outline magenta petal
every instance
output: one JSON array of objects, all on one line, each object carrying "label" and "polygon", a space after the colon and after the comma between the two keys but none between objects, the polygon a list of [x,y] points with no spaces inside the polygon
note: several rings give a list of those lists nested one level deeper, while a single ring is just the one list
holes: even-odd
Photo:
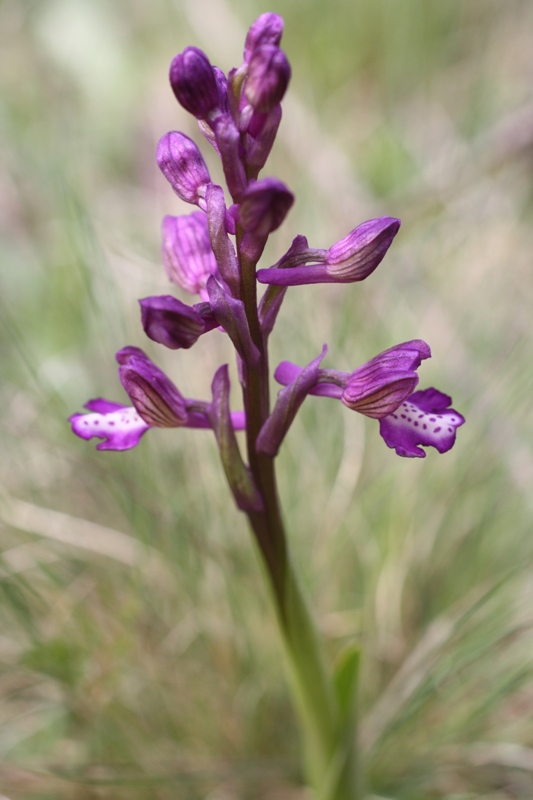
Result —
[{"label": "magenta petal", "polygon": [[88,401],[84,406],[88,410],[102,414],[106,414],[126,408],[124,405],[105,400],[104,398],[96,398]]},{"label": "magenta petal", "polygon": [[205,187],[210,181],[210,177],[202,156],[196,144],[183,133],[172,131],[163,136],[158,143],[157,152],[157,162],[162,172],[171,185],[175,193],[185,202],[199,204],[205,192]]},{"label": "magenta petal", "polygon": [[306,285],[320,283],[332,283],[347,282],[333,276],[329,273],[326,264],[311,264],[309,265],[300,266],[289,268],[280,268],[258,269],[256,275],[257,279],[259,283],[281,286],[287,286]]},{"label": "magenta petal", "polygon": [[451,397],[433,388],[428,388],[428,389],[415,392],[409,399],[412,402],[419,406],[422,411],[429,412],[438,412],[444,409],[448,409],[452,402]]},{"label": "magenta petal", "polygon": [[457,428],[465,422],[464,417],[449,406],[452,398],[430,387],[429,389],[416,392],[406,399],[395,412],[380,420],[380,433],[387,445],[395,450],[398,455],[406,457],[425,457],[425,452],[419,445],[435,447],[442,454],[452,448],[455,442]]},{"label": "magenta petal", "polygon": [[274,375],[275,380],[282,385],[287,385],[297,378],[302,371],[303,368],[289,361],[282,361],[276,368]]},{"label": "magenta petal", "polygon": [[99,400],[89,401],[86,407],[98,405],[101,409],[115,407],[115,410],[85,414],[74,414],[69,419],[72,425],[73,432],[81,438],[87,440],[96,437],[105,440],[97,445],[97,450],[111,450],[120,451],[134,448],[139,442],[141,437],[150,427],[139,416],[135,408],[121,406],[99,398]]},{"label": "magenta petal", "polygon": [[207,216],[202,212],[194,212],[190,215],[177,217],[167,216],[163,219],[162,228],[162,252],[163,262],[168,276],[171,281],[190,293],[200,293],[204,288],[209,275],[218,273],[217,263],[211,245],[209,234]]}]

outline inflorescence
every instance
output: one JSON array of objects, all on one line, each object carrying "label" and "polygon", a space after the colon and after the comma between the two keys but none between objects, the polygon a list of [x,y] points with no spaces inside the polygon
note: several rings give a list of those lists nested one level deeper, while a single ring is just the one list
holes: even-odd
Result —
[{"label": "inflorescence", "polygon": [[[451,408],[451,398],[433,388],[417,391],[417,367],[432,354],[424,340],[407,341],[384,351],[350,373],[320,368],[327,349],[303,368],[286,361],[279,364],[273,375],[282,386],[272,412],[268,402],[254,396],[253,378],[267,364],[267,343],[288,286],[319,283],[350,283],[366,279],[382,261],[400,227],[400,221],[386,216],[364,222],[327,250],[310,248],[305,236],[296,236],[288,252],[270,268],[255,269],[270,234],[281,225],[294,201],[293,193],[277,178],[258,178],[271,151],[281,119],[281,103],[292,72],[285,53],[279,47],[284,23],[277,14],[265,13],[254,22],[247,35],[242,66],[226,75],[211,63],[201,50],[189,46],[171,61],[170,84],[179,103],[198,120],[201,132],[219,155],[232,204],[227,207],[223,188],[213,183],[198,146],[185,134],[173,131],[162,137],[157,149],[157,163],[176,194],[183,200],[198,207],[191,215],[165,217],[162,226],[162,258],[169,280],[200,300],[191,307],[170,295],[146,297],[140,301],[142,326],[148,338],[171,349],[191,348],[201,335],[216,329],[226,332],[236,350],[245,401],[244,412],[229,412],[227,366],[220,367],[213,381],[213,398],[209,401],[187,399],[139,347],[125,347],[117,353],[119,378],[130,399],[132,407],[94,398],[85,405],[89,413],[75,414],[70,418],[74,432],[83,439],[99,438],[98,450],[125,450],[136,446],[147,429],[180,427],[213,428],[227,469],[238,474],[240,456],[233,431],[246,429],[252,403],[259,403],[260,430],[248,431],[248,450],[274,458],[303,400],[310,394],[339,400],[350,409],[379,420],[381,437],[400,456],[425,457],[422,446],[433,446],[442,454],[454,446],[456,431],[465,419]],[[231,485],[241,509],[262,506],[246,483],[247,466]],[[257,303],[257,282],[268,286],[261,300]],[[246,496],[239,502],[239,485]]]}]

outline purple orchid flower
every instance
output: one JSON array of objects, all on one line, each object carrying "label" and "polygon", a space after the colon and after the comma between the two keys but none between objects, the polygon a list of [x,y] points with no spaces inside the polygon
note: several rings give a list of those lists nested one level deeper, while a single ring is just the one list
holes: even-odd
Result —
[{"label": "purple orchid flower", "polygon": [[[180,427],[212,429],[211,404],[204,401],[187,399],[183,397],[177,388],[140,348],[126,347],[117,352],[116,357],[119,364],[119,377],[134,406],[127,406],[99,398],[88,401],[85,406],[91,413],[74,414],[69,419],[74,433],[87,441],[96,437],[104,440],[97,445],[97,450],[111,450],[120,451],[134,448],[148,429],[155,427],[171,428]],[[245,417],[243,412],[231,412],[230,420],[234,430],[245,429]]]},{"label": "purple orchid flower", "polygon": [[[423,360],[431,356],[430,347],[422,340],[413,340],[395,346],[381,353],[351,373],[316,368],[316,360],[304,369],[291,362],[280,362],[274,374],[275,379],[287,388],[293,387],[293,393],[302,382],[301,377],[313,364],[316,371],[316,380],[306,387],[306,393],[338,399],[349,408],[372,418],[380,420],[380,433],[389,447],[395,448],[398,455],[424,457],[426,453],[415,445],[421,444],[433,446],[442,453],[452,448],[455,440],[455,431],[465,419],[451,408],[440,414],[451,405],[452,399],[434,389],[413,393],[419,381],[416,371]],[[279,448],[277,433],[275,439]],[[263,440],[262,449],[266,446]]]}]

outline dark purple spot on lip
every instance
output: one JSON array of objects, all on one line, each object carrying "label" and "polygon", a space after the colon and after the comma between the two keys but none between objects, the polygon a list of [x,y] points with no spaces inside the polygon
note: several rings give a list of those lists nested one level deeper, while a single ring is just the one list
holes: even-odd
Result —
[{"label": "dark purple spot on lip", "polygon": [[392,414],[392,417],[396,419],[398,418],[396,414]]},{"label": "dark purple spot on lip", "polygon": [[418,424],[420,423],[416,422],[413,424],[417,427],[420,425]]},{"label": "dark purple spot on lip", "polygon": [[418,418],[420,419],[424,417],[424,414],[419,414],[419,417]]},{"label": "dark purple spot on lip", "polygon": [[427,425],[425,423],[423,426],[424,429],[427,429]]},{"label": "dark purple spot on lip", "polygon": [[431,417],[433,418],[430,418],[430,422],[434,422],[436,421],[435,417]]},{"label": "dark purple spot on lip", "polygon": [[434,429],[434,433],[437,433],[441,431],[441,427],[438,427]]},{"label": "dark purple spot on lip", "polygon": [[94,423],[95,425],[99,425],[99,420],[95,420]]},{"label": "dark purple spot on lip", "polygon": [[114,421],[110,421],[109,424],[110,426],[114,426],[115,424],[115,422]]},{"label": "dark purple spot on lip", "polygon": [[412,421],[410,417],[407,417],[407,421],[410,422]]},{"label": "dark purple spot on lip", "polygon": [[448,430],[449,432],[453,432],[453,428],[449,427]]},{"label": "dark purple spot on lip", "polygon": [[401,417],[402,419],[406,419],[406,415],[404,414],[402,414]]}]

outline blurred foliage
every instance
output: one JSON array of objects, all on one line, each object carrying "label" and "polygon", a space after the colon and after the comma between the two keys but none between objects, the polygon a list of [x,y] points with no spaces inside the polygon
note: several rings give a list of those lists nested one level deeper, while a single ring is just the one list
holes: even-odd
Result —
[{"label": "blurred foliage", "polygon": [[[159,223],[165,213],[186,213],[154,165],[155,142],[170,128],[201,138],[168,89],[166,74],[171,57],[189,43],[201,46],[224,70],[239,64],[245,29],[265,7],[251,0],[2,0],[0,10],[3,61],[0,115],[1,348],[0,645],[0,790],[12,800],[301,798],[297,735],[264,583],[246,526],[230,502],[211,436],[195,431],[153,431],[132,453],[102,453],[72,436],[65,418],[92,396],[123,400],[112,353],[127,342],[145,347],[188,396],[208,397],[211,375],[231,352],[216,331],[190,351],[170,354],[144,340],[135,299],[169,289],[159,262]],[[326,247],[361,221],[381,212],[402,217],[403,228],[384,264],[366,283],[351,287],[303,287],[288,293],[273,340],[274,358],[308,362],[328,340],[330,366],[348,370],[397,341],[419,337],[431,342],[434,357],[421,371],[422,383],[448,390],[468,420],[453,452],[414,463],[396,458],[380,440],[376,424],[323,399],[307,401],[280,455],[280,486],[292,542],[334,660],[345,647],[361,645],[362,740],[369,772],[369,795],[400,800],[529,798],[533,795],[532,564],[533,417],[531,413],[533,341],[531,313],[533,103],[531,95],[533,6],[525,0],[349,0],[284,0],[269,7],[286,18],[285,46],[294,69],[280,136],[268,169],[295,189],[298,202],[264,258],[277,259],[297,233],[307,233],[313,246]],[[221,172],[203,143],[215,180]]]}]

